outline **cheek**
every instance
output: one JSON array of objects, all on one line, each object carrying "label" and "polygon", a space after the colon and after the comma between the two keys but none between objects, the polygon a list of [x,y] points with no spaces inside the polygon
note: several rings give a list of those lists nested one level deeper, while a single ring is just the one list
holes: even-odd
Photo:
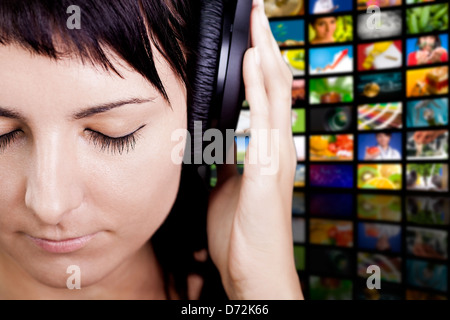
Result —
[{"label": "cheek", "polygon": [[90,202],[103,213],[103,219],[107,220],[107,225],[114,229],[122,230],[120,232],[132,233],[142,229],[148,233],[155,229],[162,221],[170,210],[177,192],[181,167],[173,165],[158,154],[148,158],[137,156],[132,160],[106,167],[98,167],[94,174],[90,176],[88,195]]},{"label": "cheek", "polygon": [[5,232],[14,228],[20,223],[23,227],[24,222],[19,211],[24,208],[25,180],[23,169],[25,165],[21,159],[4,154],[0,158],[0,237],[9,233]]},{"label": "cheek", "polygon": [[172,151],[176,143],[171,141],[171,131],[184,126],[184,117],[178,118],[172,116],[157,123],[150,124],[150,128],[141,134],[134,150],[127,154],[114,156],[110,155],[102,156],[105,161],[98,161],[98,157],[86,160],[90,169],[82,170],[87,172],[85,185],[88,189],[86,193],[88,197],[87,201],[100,211],[106,221],[106,225],[117,231],[120,237],[136,239],[148,238],[154,233],[168,215],[177,195],[181,170],[181,165],[176,164],[171,160]]}]

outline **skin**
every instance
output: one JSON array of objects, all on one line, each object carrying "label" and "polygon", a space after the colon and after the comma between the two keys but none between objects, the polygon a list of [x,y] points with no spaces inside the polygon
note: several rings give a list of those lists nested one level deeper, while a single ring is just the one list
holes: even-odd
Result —
[{"label": "skin", "polygon": [[376,245],[376,249],[382,251],[389,250],[390,248],[389,238],[386,236],[381,236],[377,241]]},{"label": "skin", "polygon": [[[114,60],[124,79],[73,59],[53,61],[44,57],[33,55],[15,46],[0,46],[0,105],[21,116],[20,120],[0,116],[0,136],[18,130],[17,136],[6,148],[0,149],[0,268],[0,299],[164,299],[161,268],[148,241],[167,216],[176,197],[181,167],[170,159],[172,150],[178,142],[171,141],[171,134],[175,129],[186,128],[186,89],[155,49],[156,66],[172,104],[172,109],[145,79],[119,59]],[[273,149],[279,153],[279,169],[273,175],[261,175],[261,162],[246,164],[244,175],[239,176],[235,165],[218,166],[218,184],[211,196],[208,220],[209,253],[219,270],[228,296],[232,299],[303,299],[294,263],[291,227],[292,182],[294,178],[296,159],[290,123],[292,75],[283,60],[269,27],[262,2],[255,1],[251,19],[252,46],[245,55],[243,72],[247,99],[251,106],[251,129],[278,129],[281,143]],[[50,253],[37,246],[28,236],[56,240],[68,239],[92,234],[96,235],[84,248],[70,253]],[[138,130],[135,148],[119,154],[106,151],[92,142],[90,129],[112,137],[120,137]],[[150,103],[134,103],[81,119],[72,119],[72,115],[92,106],[128,98],[151,99]],[[82,290],[66,289],[67,269],[71,265],[78,265],[82,271]],[[196,299],[201,287],[201,279],[196,278],[189,281],[190,297]],[[249,150],[257,150],[261,145],[251,140]],[[206,255],[200,252],[196,257],[203,261]]]},{"label": "skin", "polygon": [[[388,147],[389,149],[389,145],[391,138],[389,135],[383,133],[380,133],[376,134],[376,139],[378,144],[382,149],[387,150]],[[365,161],[366,160],[373,160],[377,158],[379,156],[380,152],[373,153],[369,153],[368,151],[369,147],[366,147]]]},{"label": "skin", "polygon": [[418,131],[414,133],[413,138],[416,144],[427,144],[432,142],[437,138],[447,132],[447,130],[437,130],[433,131]]},{"label": "skin", "polygon": [[336,18],[334,17],[323,17],[325,18],[321,18],[317,19],[313,25],[313,27],[316,33],[316,37],[311,41],[311,44],[330,43],[334,42],[334,34],[336,30],[337,25],[336,24]]},{"label": "skin", "polygon": [[427,53],[431,53],[436,41],[434,36],[424,36],[419,38],[419,43],[425,46],[421,49],[423,50],[429,52]]},{"label": "skin", "polygon": [[[166,86],[172,99],[173,110],[139,74],[120,66],[126,80],[80,64],[76,59],[53,62],[44,57],[32,56],[22,49],[12,47],[0,47],[0,104],[20,114],[24,119],[0,118],[0,131],[2,135],[15,130],[21,130],[17,139],[0,153],[0,200],[2,204],[0,211],[0,268],[4,277],[27,280],[25,286],[36,284],[58,288],[65,287],[66,270],[69,265],[79,265],[83,273],[83,286],[88,287],[96,283],[115,283],[118,273],[125,276],[141,263],[134,263],[141,260],[153,270],[157,270],[151,247],[144,245],[164,220],[175,199],[181,168],[173,164],[169,155],[174,143],[170,141],[170,132],[186,124],[186,91],[165,63],[160,63],[157,68],[167,76]],[[139,132],[136,149],[121,155],[103,151],[92,143],[86,128],[114,137],[126,135],[145,125]],[[51,254],[38,248],[27,236],[55,240],[67,239],[95,234],[95,238],[82,250],[69,254]],[[156,97],[153,102],[127,105],[95,116],[75,120],[70,117],[86,107],[132,97],[144,99]],[[147,281],[159,286],[155,277]],[[1,284],[9,281],[3,278]],[[63,294],[70,294],[66,289]]]},{"label": "skin", "polygon": [[380,145],[382,149],[386,150],[388,149],[391,138],[389,135],[382,133],[380,133],[376,135],[376,139],[378,144]]},{"label": "skin", "polygon": [[419,38],[419,43],[424,46],[419,50],[414,53],[416,55],[417,65],[432,63],[436,63],[441,62],[441,56],[447,52],[444,48],[440,47],[433,49],[437,39],[433,36],[424,36]]}]

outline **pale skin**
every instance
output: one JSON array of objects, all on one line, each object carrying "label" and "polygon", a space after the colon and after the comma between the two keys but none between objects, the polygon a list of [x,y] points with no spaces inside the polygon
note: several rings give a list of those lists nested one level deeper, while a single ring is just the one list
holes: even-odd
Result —
[{"label": "pale skin", "polygon": [[[7,146],[0,149],[0,267],[0,299],[165,299],[161,270],[149,240],[167,216],[176,197],[181,166],[171,161],[171,152],[177,143],[170,140],[173,130],[186,127],[186,88],[155,49],[156,65],[171,102],[172,110],[157,91],[136,72],[117,59],[115,64],[125,79],[70,58],[56,61],[34,55],[16,46],[0,46],[0,107],[10,112],[0,117],[0,137],[13,132],[18,132]],[[292,186],[294,179],[296,159],[290,123],[292,75],[283,60],[268,27],[262,4],[255,1],[251,21],[253,47],[247,51],[244,61],[244,76],[246,97],[251,106],[251,129],[279,129],[281,143],[276,149],[280,154],[280,166],[275,175],[265,176],[260,174],[261,164],[246,165],[244,176],[238,176],[234,165],[218,167],[218,185],[211,196],[208,220],[209,253],[219,270],[228,296],[232,299],[299,299],[303,297],[294,263],[291,218]],[[56,240],[68,239],[92,234],[96,235],[84,248],[70,253],[50,253],[37,246],[29,237]],[[93,131],[116,139],[137,131],[136,147],[120,154],[103,150],[91,140]],[[82,290],[66,289],[68,265],[78,265],[82,271]],[[131,98],[136,99],[125,105],[96,114],[80,114],[93,106]],[[201,279],[191,278],[189,282],[189,297],[196,300],[201,287]],[[258,148],[252,139],[248,148]]]}]

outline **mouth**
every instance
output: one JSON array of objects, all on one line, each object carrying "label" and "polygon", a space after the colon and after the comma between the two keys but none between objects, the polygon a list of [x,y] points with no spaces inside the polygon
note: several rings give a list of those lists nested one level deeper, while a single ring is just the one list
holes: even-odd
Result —
[{"label": "mouth", "polygon": [[77,251],[85,247],[97,234],[97,233],[92,234],[80,237],[57,240],[41,238],[34,237],[29,235],[26,235],[32,242],[40,248],[50,253],[58,253],[60,254],[65,253],[69,253]]}]

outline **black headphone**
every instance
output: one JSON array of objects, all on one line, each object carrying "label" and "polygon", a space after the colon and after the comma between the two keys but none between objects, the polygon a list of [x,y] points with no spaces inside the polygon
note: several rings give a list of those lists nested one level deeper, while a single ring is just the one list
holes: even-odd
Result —
[{"label": "black headphone", "polygon": [[[243,58],[245,52],[250,46],[250,15],[252,7],[252,0],[200,0],[200,6],[197,44],[196,48],[198,57],[194,67],[195,73],[192,85],[193,94],[189,112],[188,127],[191,137],[191,163],[199,164],[197,159],[202,159],[204,147],[203,134],[206,129],[217,128],[222,132],[224,138],[226,129],[235,129],[244,97],[242,72]],[[200,121],[202,125],[201,137],[194,130],[194,121]]]}]

